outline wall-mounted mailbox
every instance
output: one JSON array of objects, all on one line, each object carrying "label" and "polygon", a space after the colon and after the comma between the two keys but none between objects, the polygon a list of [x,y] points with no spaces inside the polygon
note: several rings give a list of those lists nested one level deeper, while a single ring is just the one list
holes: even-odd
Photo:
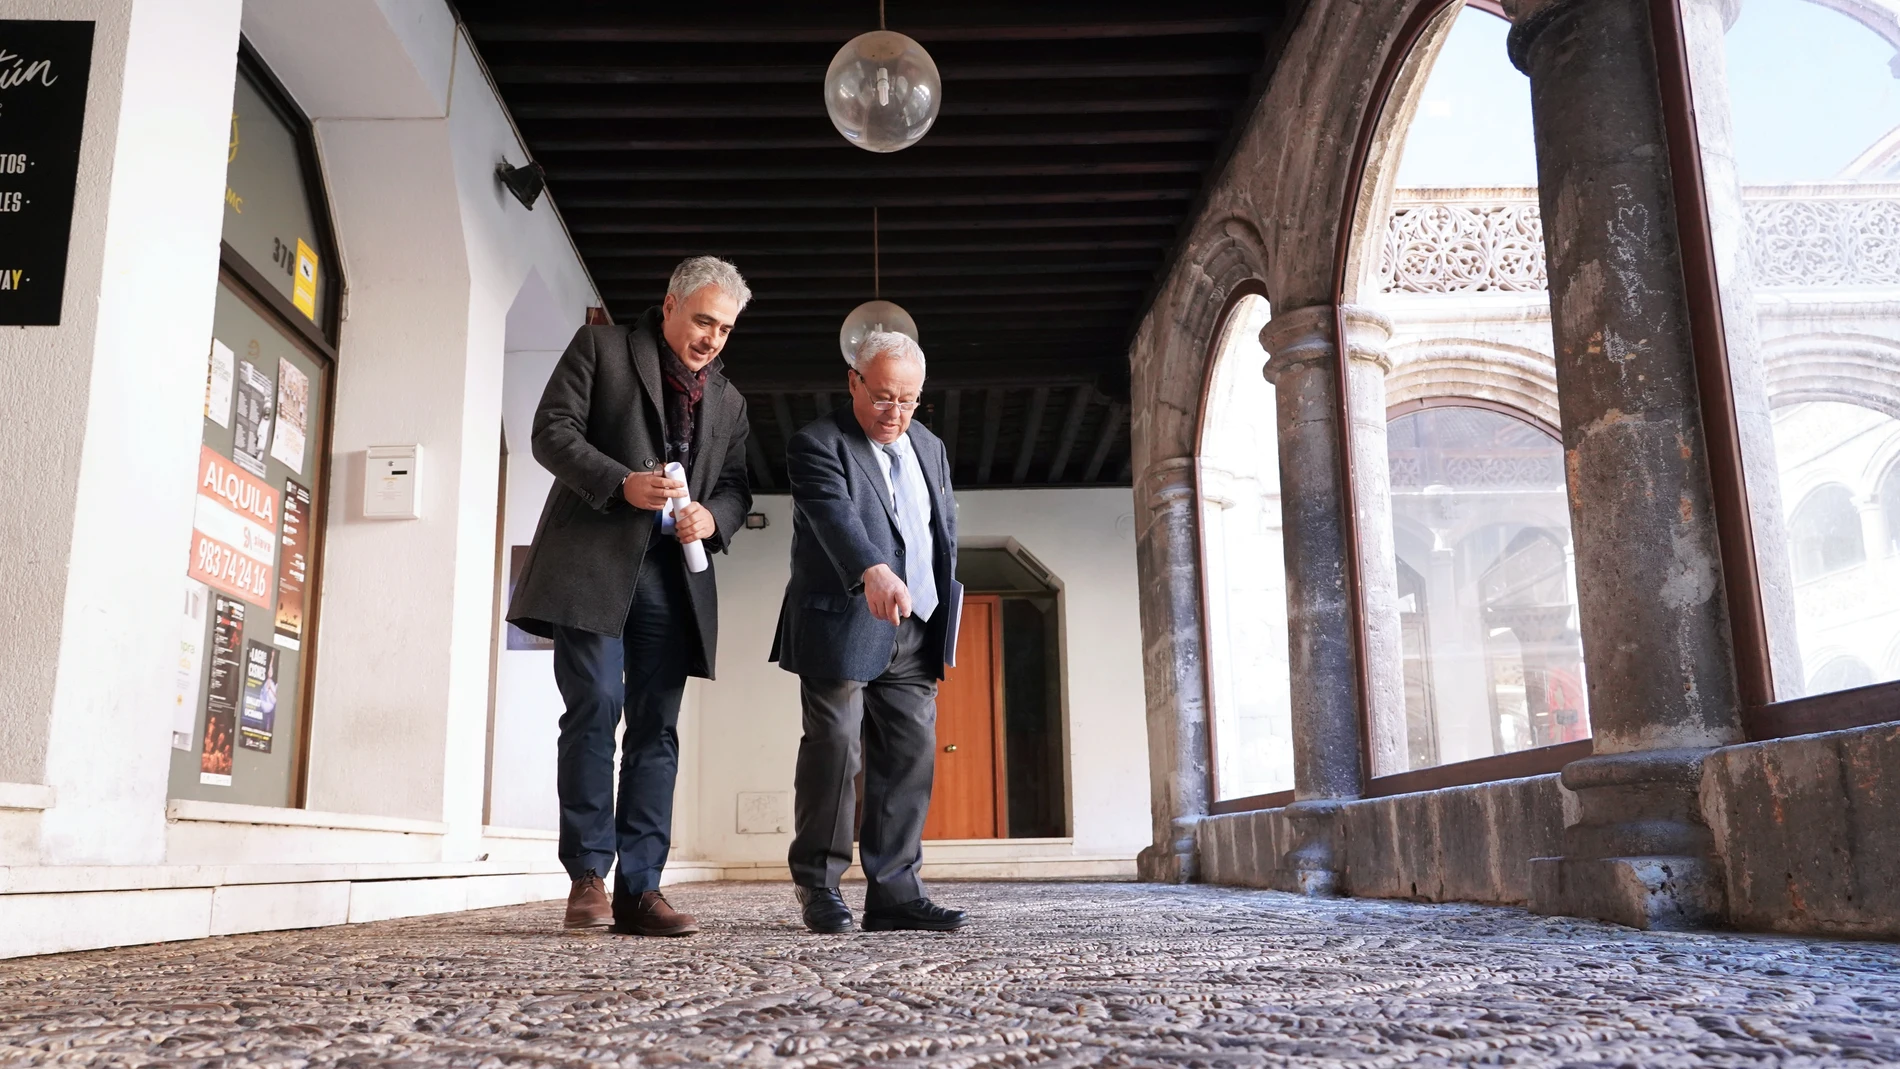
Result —
[{"label": "wall-mounted mailbox", "polygon": [[366,474],[363,513],[367,519],[420,519],[420,468],[423,449],[418,445],[399,446],[372,447],[367,450]]}]

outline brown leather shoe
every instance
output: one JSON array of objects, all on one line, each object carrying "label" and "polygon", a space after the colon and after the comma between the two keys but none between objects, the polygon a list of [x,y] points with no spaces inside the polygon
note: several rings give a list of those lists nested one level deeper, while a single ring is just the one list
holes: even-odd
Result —
[{"label": "brown leather shoe", "polygon": [[624,901],[615,919],[614,930],[619,933],[654,937],[670,937],[692,935],[700,931],[695,917],[676,911],[667,901],[662,893],[656,890],[643,893],[631,902]]},{"label": "brown leather shoe", "polygon": [[605,888],[603,879],[589,869],[581,878],[574,880],[567,904],[564,920],[564,929],[607,927],[614,923],[611,902]]}]

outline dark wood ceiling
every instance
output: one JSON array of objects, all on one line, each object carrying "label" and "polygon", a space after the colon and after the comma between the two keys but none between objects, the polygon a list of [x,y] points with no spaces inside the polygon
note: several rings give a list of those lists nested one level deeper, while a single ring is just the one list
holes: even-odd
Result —
[{"label": "dark wood ceiling", "polygon": [[1209,175],[1225,154],[1264,77],[1288,0],[997,2],[892,0],[887,25],[916,39],[933,55],[944,81],[942,114],[922,142],[898,153],[874,154],[845,143],[827,119],[820,88],[827,65],[843,42],[877,26],[878,2],[599,3],[456,0],[616,321],[629,321],[659,299],[674,263],[705,252],[733,260],[756,294],[726,350],[728,375],[749,397],[756,489],[783,490],[783,446],[792,431],[845,397],[838,331],[845,314],[873,295],[873,208],[880,224],[881,295],[912,312],[931,364],[922,418],[949,442],[958,486],[1126,485],[1129,479],[1127,347]]}]

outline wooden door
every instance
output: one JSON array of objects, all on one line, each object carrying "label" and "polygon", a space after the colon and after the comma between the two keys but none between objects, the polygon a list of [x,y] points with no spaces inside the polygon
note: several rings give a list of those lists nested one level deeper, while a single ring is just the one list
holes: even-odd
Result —
[{"label": "wooden door", "polygon": [[959,633],[957,663],[940,686],[937,704],[935,782],[923,836],[927,840],[997,838],[1008,835],[1004,769],[1001,640],[1002,618],[1000,598],[993,595],[968,595],[965,599]]}]

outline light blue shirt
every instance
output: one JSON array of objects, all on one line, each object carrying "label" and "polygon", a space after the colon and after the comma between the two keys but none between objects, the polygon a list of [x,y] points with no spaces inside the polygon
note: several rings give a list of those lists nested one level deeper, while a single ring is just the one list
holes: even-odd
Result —
[{"label": "light blue shirt", "polygon": [[[872,442],[894,510],[898,515],[898,526],[906,541],[907,569],[911,574],[904,577],[912,592],[914,613],[922,620],[929,621],[937,603],[934,578],[934,535],[931,528],[932,513],[928,485],[907,434],[888,444]],[[889,451],[894,451],[905,460],[900,471],[894,472],[894,459]],[[906,515],[903,509],[915,509],[921,516]],[[900,493],[896,480],[904,480]]]}]

